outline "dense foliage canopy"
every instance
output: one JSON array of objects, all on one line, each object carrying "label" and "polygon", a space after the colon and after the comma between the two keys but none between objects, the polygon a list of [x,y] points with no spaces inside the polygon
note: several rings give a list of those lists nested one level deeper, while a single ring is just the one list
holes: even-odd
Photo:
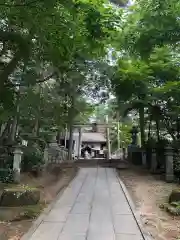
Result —
[{"label": "dense foliage canopy", "polygon": [[94,110],[96,102],[106,103],[110,95],[114,94],[116,98],[115,106],[110,105],[108,114],[121,121],[130,111],[134,114],[138,113],[141,136],[141,142],[144,146],[146,139],[146,131],[149,138],[153,136],[159,140],[164,137],[170,137],[176,141],[180,134],[179,118],[180,88],[179,80],[180,74],[179,70],[180,10],[180,2],[175,0],[137,0],[133,4],[125,5],[126,1],[90,0],[68,0],[64,1],[56,0],[35,0],[17,1],[1,0],[0,5],[0,114],[1,132],[0,139],[1,145],[14,142],[17,136],[29,139],[35,137],[39,139],[54,129],[59,131],[67,125],[72,133],[72,127],[75,122],[87,121]]},{"label": "dense foliage canopy", "polygon": [[124,102],[127,107],[125,114],[134,109],[139,113],[142,144],[145,144],[146,139],[145,134],[148,130],[148,138],[152,137],[162,138],[177,139],[179,135],[178,130],[179,109],[178,90],[180,73],[179,70],[179,56],[180,24],[180,6],[179,1],[173,0],[159,1],[161,0],[138,0],[131,6],[123,10],[123,21],[118,35],[115,44],[120,53],[115,68],[115,73],[112,79],[112,87],[120,104]]}]

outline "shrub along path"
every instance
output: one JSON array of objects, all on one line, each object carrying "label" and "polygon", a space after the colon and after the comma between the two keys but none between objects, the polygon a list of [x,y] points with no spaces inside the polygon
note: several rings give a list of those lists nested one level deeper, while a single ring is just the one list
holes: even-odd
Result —
[{"label": "shrub along path", "polygon": [[29,233],[22,239],[35,240],[86,240],[133,240],[142,240],[144,239],[128,204],[127,200],[121,187],[115,171],[113,169],[103,168],[81,168],[77,176],[66,189],[61,197],[57,201],[50,212],[45,217],[37,229],[29,235]]}]

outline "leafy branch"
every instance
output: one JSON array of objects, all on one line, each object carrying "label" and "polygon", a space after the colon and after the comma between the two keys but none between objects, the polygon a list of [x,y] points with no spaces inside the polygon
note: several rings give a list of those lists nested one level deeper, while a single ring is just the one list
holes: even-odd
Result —
[{"label": "leafy branch", "polygon": [[38,0],[33,0],[35,1],[31,1],[23,4],[11,4],[3,3],[5,4],[1,3],[0,2],[0,6],[6,7],[10,8],[8,7],[29,7],[29,6],[33,7],[31,6],[36,7],[32,5],[35,4],[39,2]]}]

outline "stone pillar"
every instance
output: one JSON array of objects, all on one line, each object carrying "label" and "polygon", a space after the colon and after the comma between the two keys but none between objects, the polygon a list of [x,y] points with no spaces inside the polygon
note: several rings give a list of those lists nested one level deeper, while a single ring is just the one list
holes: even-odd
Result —
[{"label": "stone pillar", "polygon": [[127,161],[128,154],[128,150],[129,149],[125,148],[125,158]]},{"label": "stone pillar", "polygon": [[49,158],[48,148],[45,148],[44,151],[44,158],[43,156],[45,166],[48,164]]},{"label": "stone pillar", "polygon": [[151,171],[153,174],[156,170],[157,166],[156,154],[156,150],[154,147],[152,150],[151,166]]},{"label": "stone pillar", "polygon": [[174,180],[174,169],[173,164],[174,166],[173,153],[173,148],[170,146],[169,146],[165,148],[165,152],[166,168],[166,182],[173,182]]},{"label": "stone pillar", "polygon": [[146,152],[143,148],[142,151],[142,163],[145,168],[147,166],[146,159]]},{"label": "stone pillar", "polygon": [[15,183],[19,183],[20,181],[20,175],[21,167],[20,169],[21,164],[21,160],[23,152],[22,152],[20,148],[16,148],[14,152],[13,168],[14,180]]}]

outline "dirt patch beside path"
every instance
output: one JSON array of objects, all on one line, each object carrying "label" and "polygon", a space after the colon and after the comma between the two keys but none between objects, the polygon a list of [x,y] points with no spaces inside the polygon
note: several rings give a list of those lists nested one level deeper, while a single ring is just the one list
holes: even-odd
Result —
[{"label": "dirt patch beside path", "polygon": [[136,206],[137,211],[140,213],[145,229],[150,233],[153,239],[158,240],[175,240],[180,239],[180,217],[175,217],[171,216],[163,210],[159,209],[159,204],[167,202],[167,198],[173,189],[178,187],[176,184],[169,184],[165,182],[158,179],[158,176],[153,176],[149,174],[146,170],[139,170],[136,168],[132,168],[134,169],[122,170],[119,171],[120,177],[126,186]]},{"label": "dirt patch beside path", "polygon": [[[64,168],[66,169],[57,168],[53,169],[48,173],[46,172],[42,174],[42,176],[36,178],[31,175],[23,174],[21,180],[21,184],[26,185],[40,189],[41,195],[41,200],[40,207],[33,207],[29,210],[29,215],[32,214],[32,218],[34,216],[34,212],[37,211],[37,216],[32,219],[24,219],[24,217],[17,220],[15,220],[17,217],[17,213],[21,215],[24,211],[28,211],[24,207],[16,208],[0,208],[0,217],[3,213],[6,219],[8,214],[12,217],[11,221],[0,221],[0,240],[20,240],[23,234],[27,232],[35,219],[48,204],[52,202],[60,191],[69,184],[69,182],[73,179],[77,172],[77,168],[71,168]],[[4,185],[0,186],[0,192],[3,186]],[[27,217],[31,218],[31,216]]]}]

